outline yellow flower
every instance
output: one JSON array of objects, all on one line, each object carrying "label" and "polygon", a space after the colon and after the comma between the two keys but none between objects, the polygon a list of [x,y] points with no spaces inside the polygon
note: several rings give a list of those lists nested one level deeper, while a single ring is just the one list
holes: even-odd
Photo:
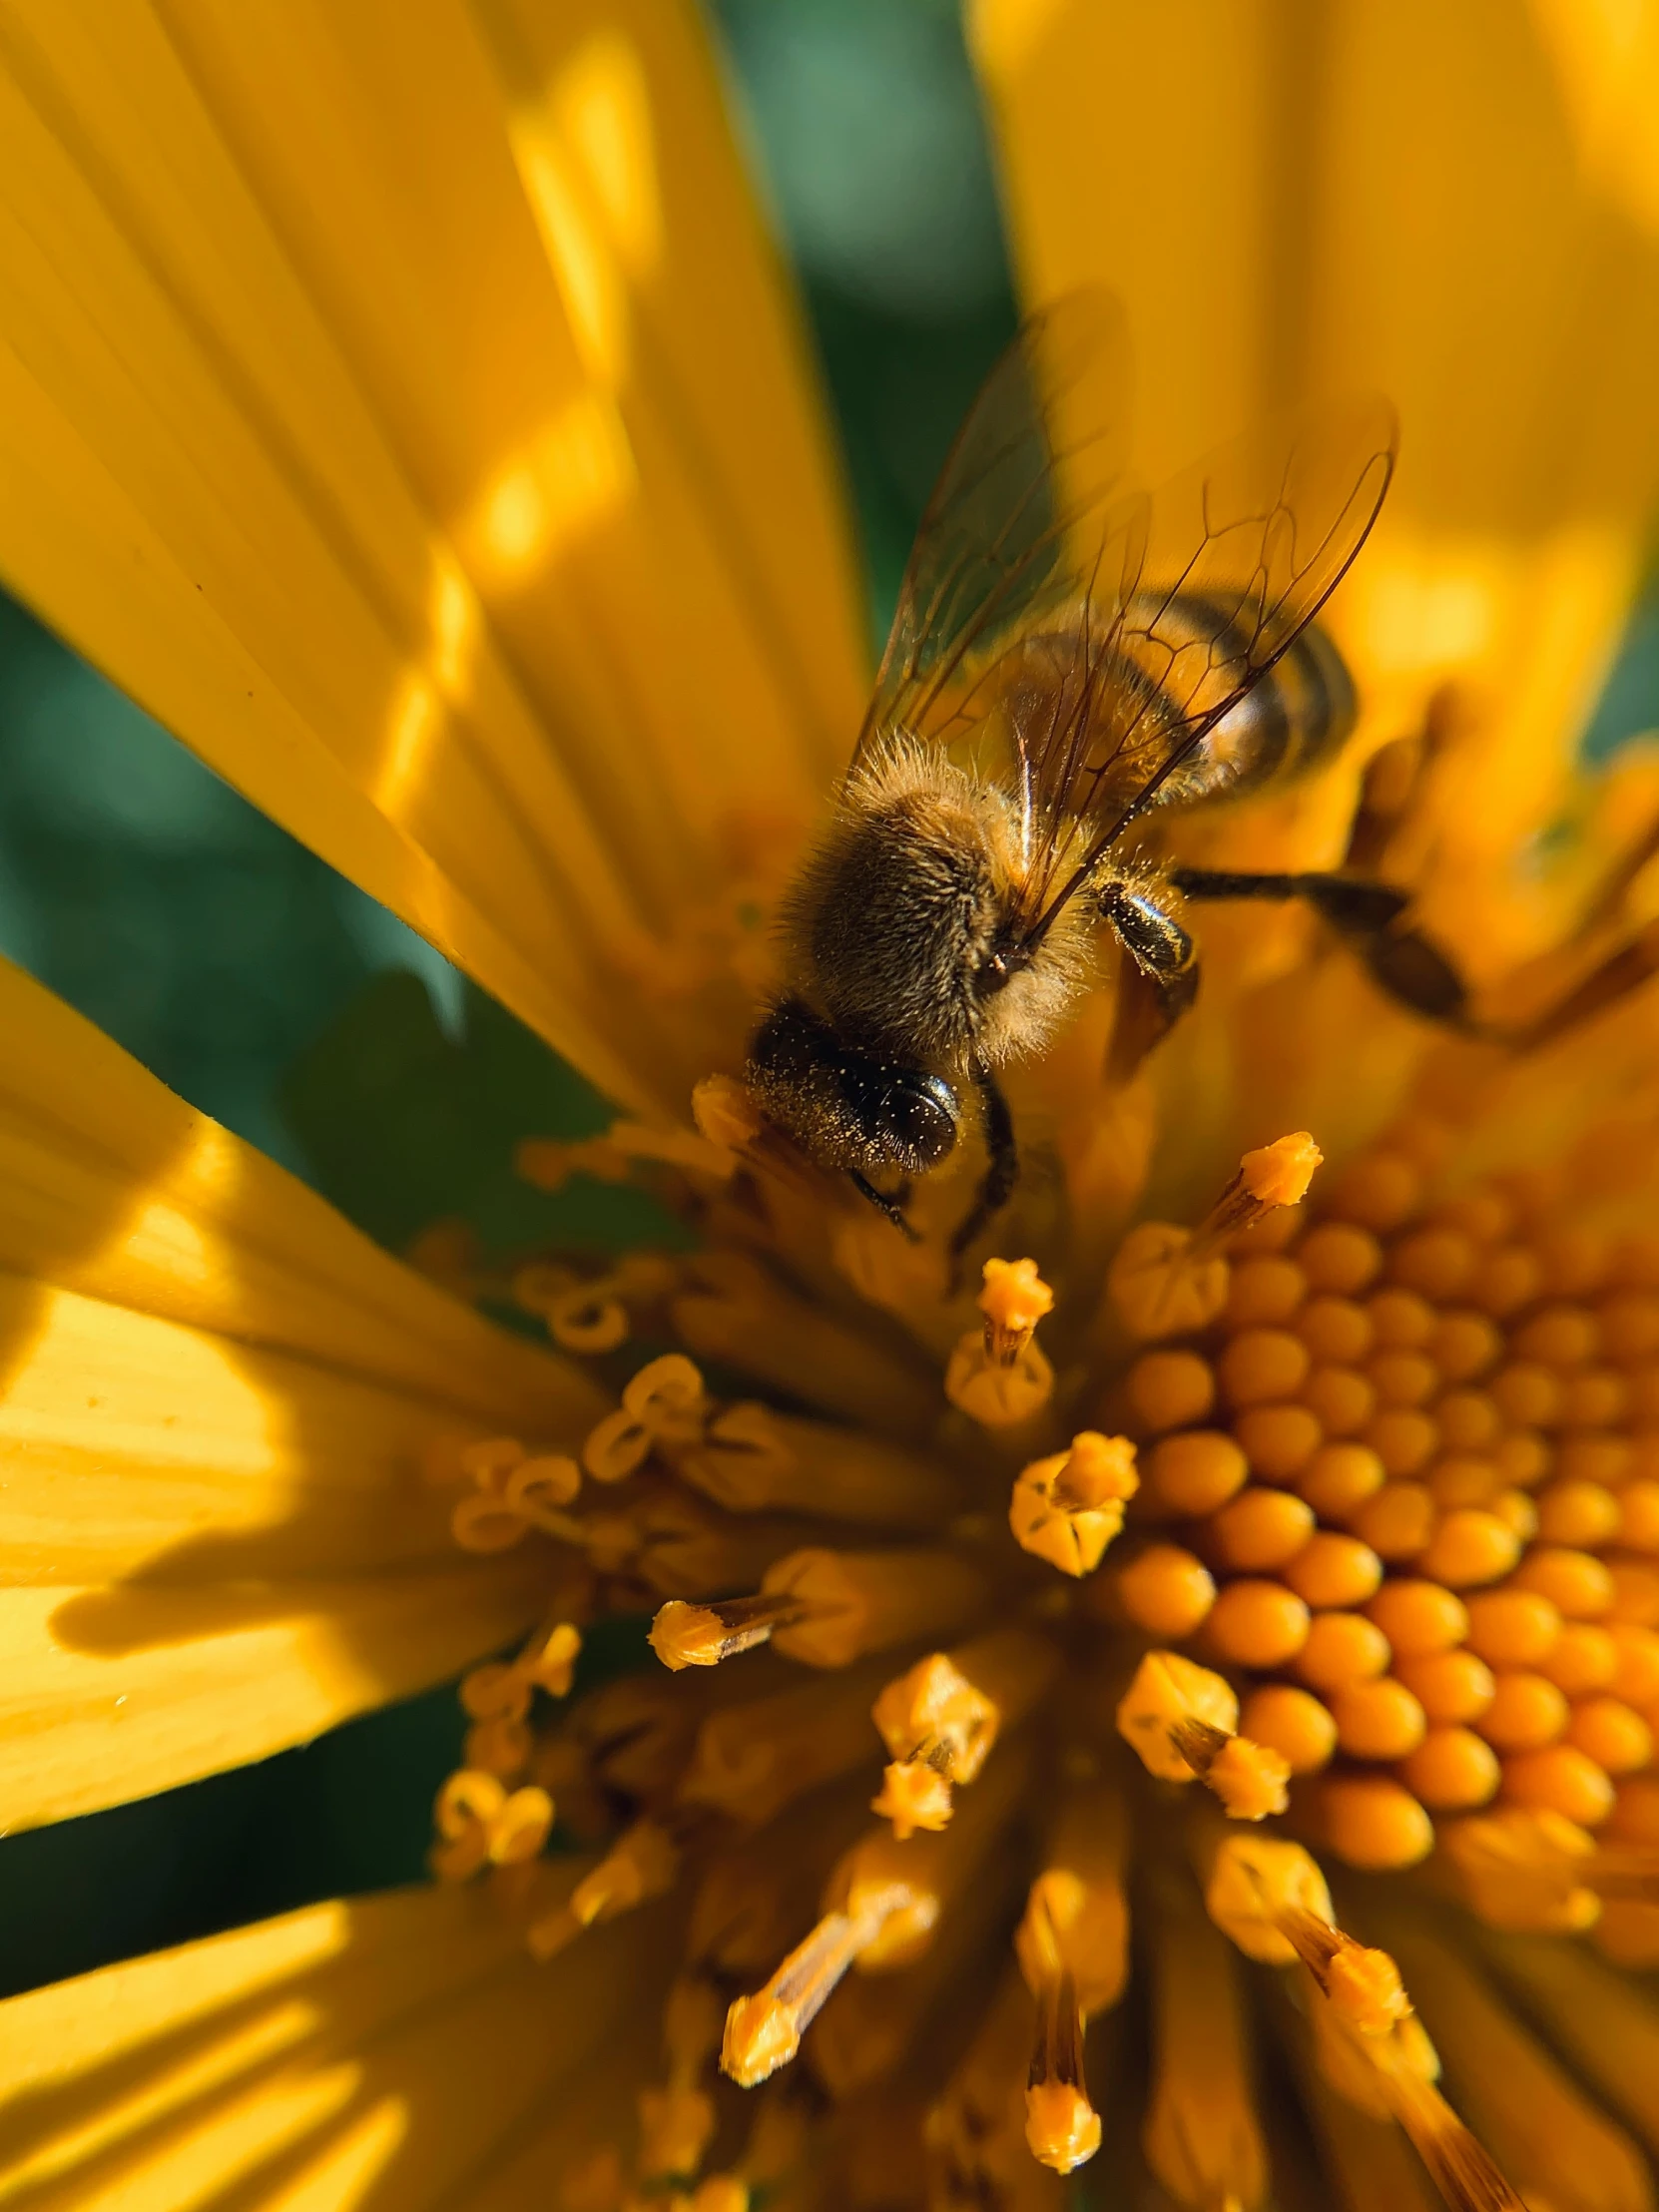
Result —
[{"label": "yellow flower", "polygon": [[[1659,473],[1659,15],[1649,8],[1152,9],[1106,0],[979,0],[971,18],[1028,296],[1103,276],[1126,296],[1142,347],[1148,463],[1171,467],[1307,382],[1376,381],[1401,402],[1406,454],[1384,521],[1333,617],[1367,701],[1351,763],[1298,794],[1197,825],[1193,850],[1239,864],[1358,864],[1404,883],[1496,1011],[1517,1022],[1578,989],[1577,1021],[1523,1054],[1445,1039],[1389,1006],[1299,913],[1207,921],[1205,1002],[1129,1081],[1105,1080],[1106,991],[1015,1086],[1030,1172],[974,1301],[948,1295],[939,1241],[963,1179],[924,1187],[918,1248],[790,1153],[735,1080],[770,961],[765,923],[861,712],[854,591],[822,428],[691,18],[657,0],[409,0],[398,10],[260,0],[15,0],[0,24],[0,570],[11,587],[237,785],[439,945],[602,1085],[628,1117],[586,1147],[527,1147],[526,1175],[640,1175],[701,1230],[693,1257],[633,1256],[600,1282],[548,1254],[514,1288],[556,1349],[504,1337],[175,1098],[36,986],[6,971],[0,1241],[5,1270],[3,1820],[46,1822],[253,1758],[466,1665],[467,1762],[438,1798],[434,1888],[311,1910],[0,2006],[0,2202],[62,2206],[753,2207],[1057,2205],[1076,2166],[1102,2199],[1192,2206],[1428,2201],[1412,2143],[1450,2204],[1641,2212],[1659,2134],[1659,2011],[1620,1967],[1658,1960],[1659,1057],[1652,989],[1653,781],[1638,762],[1584,786],[1573,753],[1634,582]],[[603,1608],[652,1611],[657,1667],[570,1699],[583,1624]],[[617,1398],[598,1379],[633,1336],[653,1349]]]}]

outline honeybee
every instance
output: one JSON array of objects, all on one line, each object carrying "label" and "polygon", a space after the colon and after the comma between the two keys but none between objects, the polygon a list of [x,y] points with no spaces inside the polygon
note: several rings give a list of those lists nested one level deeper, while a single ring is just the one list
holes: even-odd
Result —
[{"label": "honeybee", "polygon": [[1354,944],[1384,988],[1422,1012],[1456,1016],[1462,987],[1441,954],[1401,921],[1407,900],[1384,884],[1344,874],[1249,875],[1176,867],[1148,839],[1161,815],[1264,791],[1327,761],[1353,728],[1355,691],[1336,647],[1311,621],[1361,549],[1390,481],[1397,434],[1392,408],[1378,398],[1305,414],[1233,444],[1150,498],[1127,488],[1122,447],[1129,356],[1121,311],[1107,293],[1076,292],[1025,324],[972,405],[924,513],[865,720],[830,823],[783,907],[786,990],[750,1041],[746,1078],[763,1111],[818,1165],[841,1173],[905,1234],[911,1181],[946,1160],[962,1137],[965,1092],[977,1096],[988,1163],[973,1206],[951,1240],[958,1257],[1010,1195],[1019,1171],[1013,1124],[995,1070],[1043,1049],[1091,976],[1102,929],[1121,947],[1121,981],[1140,1000],[1142,1050],[1192,1003],[1199,974],[1195,945],[1180,917],[1185,899],[1304,896]]}]

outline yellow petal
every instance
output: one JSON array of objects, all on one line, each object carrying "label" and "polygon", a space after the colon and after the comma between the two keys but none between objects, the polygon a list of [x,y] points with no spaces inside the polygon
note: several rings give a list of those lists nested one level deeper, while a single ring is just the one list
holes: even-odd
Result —
[{"label": "yellow petal", "polygon": [[491,2173],[559,2118],[561,2103],[604,2099],[603,2043],[640,1996],[656,1922],[643,1914],[591,1933],[552,1967],[536,1967],[488,1893],[438,1888],[325,1905],[61,1984],[0,2004],[0,2063],[9,2093],[0,2202],[25,2202],[43,2212],[180,2212],[209,2202],[312,2212],[368,2200],[388,2212],[443,2203],[482,2203]]},{"label": "yellow petal", "polygon": [[1209,0],[1178,9],[1139,6],[1135,0],[971,0],[968,35],[996,125],[1004,197],[1022,295],[1034,305],[1081,282],[1107,281],[1126,302],[1136,353],[1137,451],[1153,481],[1173,473],[1248,422],[1261,408],[1274,336],[1272,286],[1280,212],[1273,195],[1270,91],[1277,58],[1264,6]]},{"label": "yellow petal", "polygon": [[641,1005],[657,947],[691,911],[719,904],[811,807],[850,743],[860,659],[845,536],[795,329],[758,232],[689,10],[598,0],[556,11],[432,0],[358,10],[293,0],[23,0],[0,58],[0,575],[46,619],[247,794],[454,957],[618,1098],[675,1109],[707,1054]]},{"label": "yellow petal", "polygon": [[1265,409],[1333,385],[1381,385],[1402,413],[1401,466],[1377,533],[1332,612],[1383,734],[1409,724],[1446,674],[1471,676],[1496,707],[1485,742],[1460,761],[1443,809],[1446,872],[1505,851],[1553,806],[1627,608],[1659,482],[1659,9],[1649,0],[1615,10],[1544,0],[1529,8],[1472,12],[1411,0],[1382,10],[1350,0],[1305,18],[1225,0],[1169,11],[1118,0],[974,0],[974,47],[998,123],[1018,264],[1030,298],[1094,278],[1126,295],[1140,358],[1145,453],[1153,474],[1186,460]]},{"label": "yellow petal", "polygon": [[443,1437],[506,1434],[573,1444],[601,1402],[567,1364],[497,1331],[370,1244],[293,1178],[185,1105],[90,1025],[17,970],[0,964],[0,1030],[9,1040],[0,1109],[0,1790],[8,1825],[25,1825],[140,1795],[301,1740],[346,1715],[440,1679],[528,1622],[549,1579],[546,1549],[465,1561],[448,1535],[448,1499],[423,1472],[427,1453]]}]

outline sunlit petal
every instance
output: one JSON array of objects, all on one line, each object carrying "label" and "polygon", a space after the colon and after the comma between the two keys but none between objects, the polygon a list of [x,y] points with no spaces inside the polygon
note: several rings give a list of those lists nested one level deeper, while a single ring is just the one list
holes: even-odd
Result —
[{"label": "sunlit petal", "polygon": [[0,1004],[9,1057],[0,1097],[0,1642],[5,1649],[0,1804],[11,1827],[143,1794],[309,1737],[336,1719],[441,1678],[529,1621],[538,1599],[524,1562],[460,1562],[449,1535],[449,1502],[424,1471],[440,1439],[509,1432],[568,1441],[603,1401],[564,1364],[498,1332],[368,1243],[295,1180],[189,1107],[35,982],[1,967]]},{"label": "sunlit petal", "polygon": [[233,2191],[248,2206],[321,2209],[361,2201],[397,2208],[482,2201],[497,2166],[552,2134],[567,2161],[599,2109],[594,2057],[639,1989],[648,1925],[626,1921],[548,1969],[521,1955],[487,1898],[451,1890],[407,1892],[316,1908],[14,1999],[0,2008],[8,2113],[0,2201],[126,2212],[175,2212]]},{"label": "sunlit petal", "polygon": [[120,0],[116,7],[24,5],[0,35],[1,573],[43,616],[251,797],[447,951],[618,1097],[678,1106],[697,1057],[670,1017],[639,1018],[655,943],[687,913],[716,906],[797,830],[854,727],[861,660],[845,535],[793,321],[741,183],[709,63],[679,11],[604,0],[558,13],[430,0],[392,9]]},{"label": "sunlit petal", "polygon": [[1509,848],[1554,809],[1639,573],[1659,470],[1659,235],[1650,170],[1659,122],[1659,10],[1552,5],[1504,11],[1344,4],[1309,16],[1215,4],[1167,11],[1107,0],[977,0],[972,16],[977,55],[1001,132],[1006,193],[1025,289],[1035,299],[1088,278],[1112,283],[1128,301],[1142,368],[1143,449],[1153,474],[1178,465],[1256,414],[1322,387],[1380,385],[1398,404],[1403,428],[1399,474],[1371,547],[1334,611],[1380,737],[1413,727],[1432,688],[1451,675],[1475,684],[1497,707],[1456,765],[1442,823],[1447,880]]}]

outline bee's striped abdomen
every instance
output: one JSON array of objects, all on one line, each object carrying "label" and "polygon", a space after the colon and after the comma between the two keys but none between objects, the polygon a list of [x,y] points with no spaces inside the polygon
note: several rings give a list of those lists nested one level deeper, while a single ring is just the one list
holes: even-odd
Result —
[{"label": "bee's striped abdomen", "polygon": [[[1209,732],[1198,751],[1166,783],[1164,803],[1186,805],[1250,794],[1303,773],[1331,757],[1352,732],[1358,708],[1352,678],[1333,641],[1315,624],[1308,624],[1244,699]],[[1187,632],[1195,644],[1213,642],[1218,659],[1245,658],[1249,641],[1234,637],[1226,604],[1190,593],[1163,604],[1158,630],[1165,639]],[[1172,721],[1180,714],[1181,702],[1170,701]]]}]

